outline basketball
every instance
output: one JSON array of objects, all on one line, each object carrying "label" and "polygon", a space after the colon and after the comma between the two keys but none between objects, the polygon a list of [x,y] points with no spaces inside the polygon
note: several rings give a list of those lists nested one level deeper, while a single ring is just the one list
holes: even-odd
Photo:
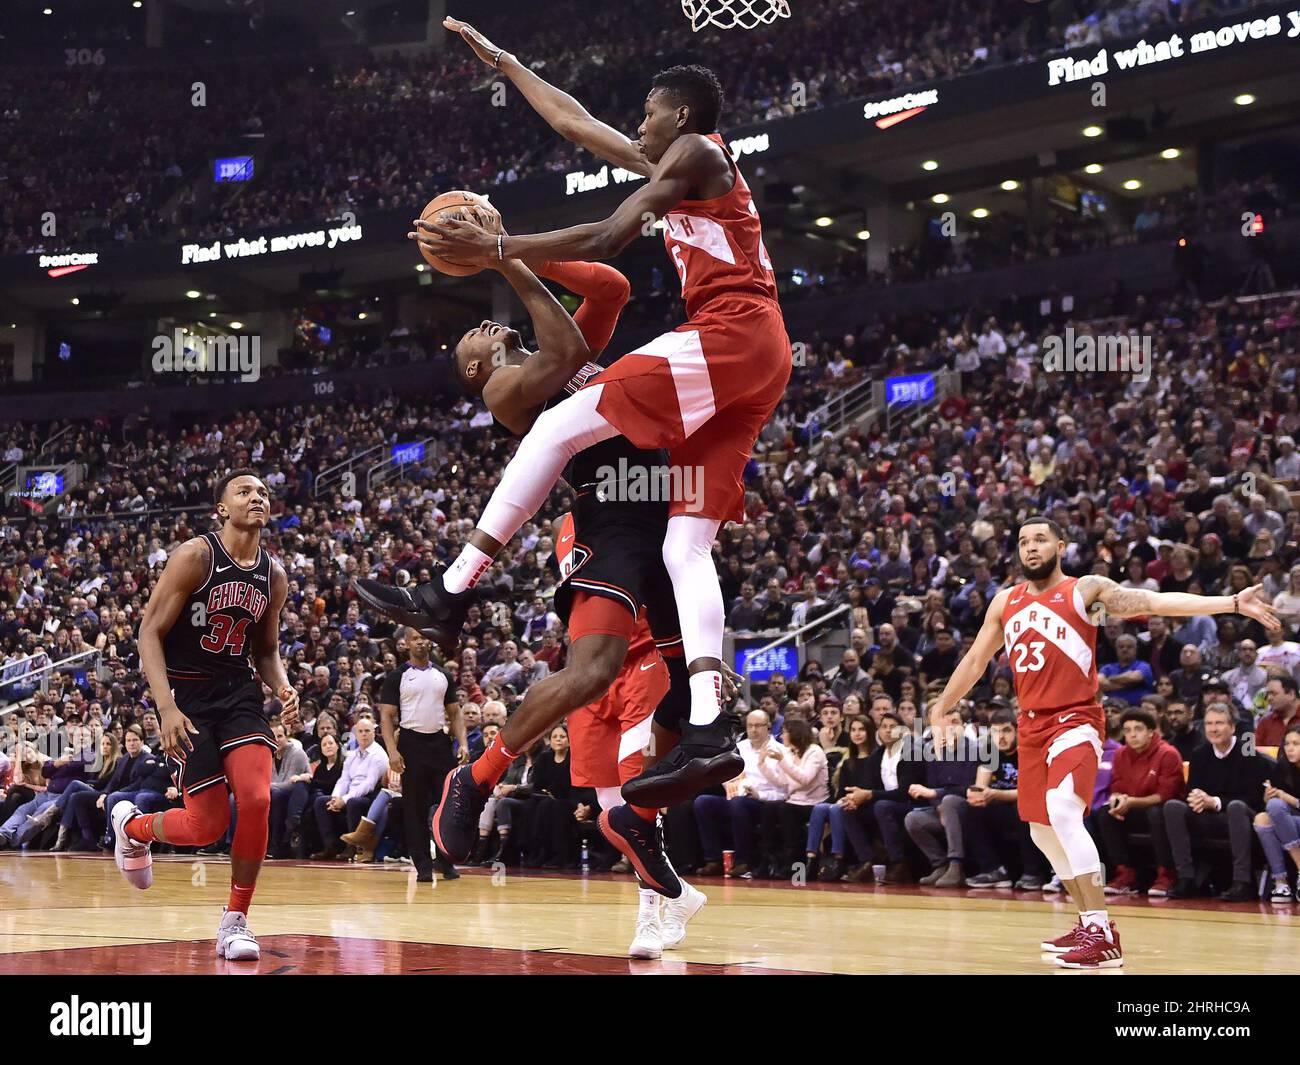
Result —
[{"label": "basketball", "polygon": [[[421,220],[438,221],[446,219],[467,219],[476,221],[490,229],[495,228],[498,215],[495,209],[485,197],[465,190],[453,190],[439,195],[429,202],[421,213]],[[468,276],[480,272],[481,267],[458,263],[439,257],[420,244],[420,251],[426,262],[439,271],[450,276]]]}]

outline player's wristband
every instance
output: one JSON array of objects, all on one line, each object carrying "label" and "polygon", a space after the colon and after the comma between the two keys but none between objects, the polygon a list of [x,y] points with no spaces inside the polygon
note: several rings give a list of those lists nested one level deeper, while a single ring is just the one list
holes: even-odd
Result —
[{"label": "player's wristband", "polygon": [[501,57],[504,52],[504,48],[498,48],[493,58],[493,64],[494,68],[500,69],[499,65]]},{"label": "player's wristband", "polygon": [[498,234],[497,243],[498,257],[499,261],[504,261],[503,246],[504,234]]},{"label": "player's wristband", "polygon": [[1233,614],[1239,614],[1238,605],[1238,595],[1234,593],[1233,600]]}]

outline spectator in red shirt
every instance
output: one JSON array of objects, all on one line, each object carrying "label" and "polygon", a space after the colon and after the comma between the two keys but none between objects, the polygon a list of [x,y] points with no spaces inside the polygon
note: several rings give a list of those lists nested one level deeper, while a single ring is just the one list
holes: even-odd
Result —
[{"label": "spectator in red shirt", "polygon": [[1283,737],[1290,726],[1300,720],[1300,700],[1297,696],[1299,685],[1294,677],[1289,674],[1282,673],[1269,678],[1266,685],[1266,693],[1271,711],[1258,721],[1255,732],[1256,747],[1272,747],[1281,745]]},{"label": "spectator in red shirt", "polygon": [[1131,855],[1130,835],[1135,832],[1150,831],[1159,874],[1147,893],[1162,896],[1174,885],[1171,855],[1161,819],[1149,817],[1149,809],[1172,799],[1183,797],[1185,788],[1181,754],[1158,736],[1156,715],[1147,709],[1139,707],[1125,711],[1121,719],[1125,743],[1114,755],[1109,797],[1104,805],[1094,811],[1095,826],[1115,873],[1105,887],[1106,894],[1129,894],[1137,891],[1137,876]]}]

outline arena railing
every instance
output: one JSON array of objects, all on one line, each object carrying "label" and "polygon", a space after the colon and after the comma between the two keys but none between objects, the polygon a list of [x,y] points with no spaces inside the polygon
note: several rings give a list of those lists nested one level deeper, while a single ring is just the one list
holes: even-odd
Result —
[{"label": "arena railing", "polygon": [[[368,495],[396,474],[400,474],[408,466],[441,465],[445,457],[445,447],[436,435],[400,447],[420,446],[425,449],[424,456],[418,459],[409,459],[403,455],[392,455],[366,469],[366,491]],[[432,454],[429,446],[433,444]]]},{"label": "arena railing", "polygon": [[337,484],[341,485],[348,473],[354,472],[354,468],[365,459],[374,455],[388,446],[384,443],[378,444],[350,456],[346,459],[327,468],[317,477],[312,490],[313,498],[319,499],[323,491]]},{"label": "arena railing", "polygon": [[76,427],[75,423],[70,423],[63,429],[49,437],[42,445],[38,452],[38,457],[46,454],[51,446]]},{"label": "arena railing", "polygon": [[884,411],[884,382],[867,377],[843,390],[811,413],[809,421],[815,421],[819,428],[809,446],[811,454],[817,454],[823,447],[822,432],[830,431],[836,439],[850,426],[874,422]]},{"label": "arena railing", "polygon": [[20,701],[10,697],[6,690],[13,686],[33,687],[32,680],[39,677],[39,682],[35,685],[44,693],[48,693],[50,677],[57,672],[67,672],[72,665],[85,659],[93,660],[87,665],[93,667],[97,672],[100,668],[103,652],[98,648],[88,650],[58,661],[50,661],[45,666],[26,671],[20,675],[4,676],[9,671],[26,662],[41,658],[49,658],[48,652],[32,655],[6,665],[0,673],[0,709],[6,710]]},{"label": "arena railing", "polygon": [[745,651],[741,673],[744,679],[745,702],[752,703],[752,683],[749,675],[752,662],[755,658],[778,647],[794,641],[797,649],[802,647],[806,641],[803,638],[804,634],[825,627],[826,623],[850,611],[852,606],[845,603],[820,616],[797,629],[782,634],[768,643]]},{"label": "arena railing", "polygon": [[162,515],[178,515],[186,513],[211,511],[212,507],[208,504],[198,504],[139,510],[116,511],[110,512],[93,512],[83,511],[73,514],[53,514],[41,517],[46,520],[62,524],[73,524],[81,522],[104,522],[134,520],[156,517]]}]

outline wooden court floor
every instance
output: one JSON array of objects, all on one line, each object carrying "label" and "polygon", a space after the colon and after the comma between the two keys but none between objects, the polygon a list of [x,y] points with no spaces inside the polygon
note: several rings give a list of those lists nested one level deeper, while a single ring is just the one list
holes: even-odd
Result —
[{"label": "wooden court floor", "polygon": [[956,893],[925,889],[696,880],[711,901],[689,926],[687,941],[658,962],[627,959],[636,913],[636,890],[628,877],[466,869],[459,881],[417,885],[409,867],[269,862],[262,871],[249,922],[263,946],[260,963],[234,963],[214,958],[213,936],[228,889],[229,867],[225,859],[156,858],[155,884],[143,893],[126,885],[110,857],[0,854],[0,974],[31,973],[151,974],[644,973],[1040,974],[1089,979],[1137,974],[1294,974],[1300,954],[1300,907],[1132,900],[1114,903],[1126,953],[1126,969],[1094,973],[1071,973],[1043,962],[1037,943],[1074,923],[1067,903],[1006,891]]}]

